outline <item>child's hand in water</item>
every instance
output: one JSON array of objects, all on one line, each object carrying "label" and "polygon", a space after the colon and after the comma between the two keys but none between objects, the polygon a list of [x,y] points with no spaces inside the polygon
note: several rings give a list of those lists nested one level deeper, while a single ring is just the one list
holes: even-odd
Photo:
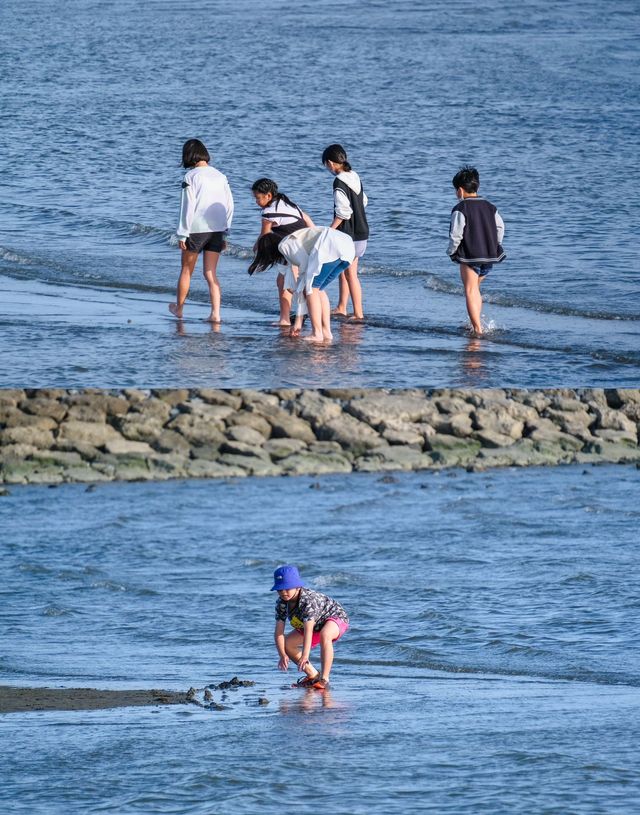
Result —
[{"label": "child's hand in water", "polygon": [[285,657],[281,657],[278,663],[278,669],[285,672],[288,670],[289,664],[289,657],[287,656],[283,656]]}]

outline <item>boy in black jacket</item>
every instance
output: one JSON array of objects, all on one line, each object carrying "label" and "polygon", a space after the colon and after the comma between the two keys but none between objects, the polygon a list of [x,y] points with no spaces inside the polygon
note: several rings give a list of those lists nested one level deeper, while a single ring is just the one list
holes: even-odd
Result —
[{"label": "boy in black jacket", "polygon": [[482,300],[480,289],[481,282],[491,269],[494,263],[500,263],[507,257],[501,246],[504,234],[504,223],[495,206],[477,194],[479,186],[479,172],[473,167],[465,166],[455,175],[452,182],[460,202],[452,209],[449,240],[447,252],[452,260],[460,265],[460,273],[465,291],[466,304],[473,331],[477,336],[483,333],[481,320]]}]

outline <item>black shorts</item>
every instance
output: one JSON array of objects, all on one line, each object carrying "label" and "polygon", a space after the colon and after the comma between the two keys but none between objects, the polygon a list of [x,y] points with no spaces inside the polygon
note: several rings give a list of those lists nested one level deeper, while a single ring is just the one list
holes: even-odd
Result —
[{"label": "black shorts", "polygon": [[185,240],[187,251],[199,253],[203,251],[208,251],[221,253],[224,245],[224,232],[207,232],[203,233],[193,233]]}]

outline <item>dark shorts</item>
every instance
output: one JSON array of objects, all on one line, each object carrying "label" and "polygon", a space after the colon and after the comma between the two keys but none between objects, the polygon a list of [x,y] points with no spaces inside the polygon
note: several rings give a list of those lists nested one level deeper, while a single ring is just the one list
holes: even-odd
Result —
[{"label": "dark shorts", "polygon": [[491,270],[494,264],[489,263],[487,264],[478,264],[470,266],[473,270],[479,277],[483,277],[487,275]]},{"label": "dark shorts", "polygon": [[224,242],[224,232],[207,232],[203,233],[193,233],[185,240],[187,251],[199,253],[203,251],[208,251],[222,253]]}]

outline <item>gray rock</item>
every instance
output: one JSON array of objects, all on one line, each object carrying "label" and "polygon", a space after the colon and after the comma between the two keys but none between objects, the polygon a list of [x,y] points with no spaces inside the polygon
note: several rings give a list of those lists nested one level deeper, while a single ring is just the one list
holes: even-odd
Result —
[{"label": "gray rock", "polygon": [[63,472],[64,480],[69,482],[90,483],[94,483],[111,481],[112,479],[109,475],[94,468],[87,464],[82,464],[74,466],[66,467]]},{"label": "gray rock", "polygon": [[494,448],[504,448],[514,444],[516,440],[512,436],[490,429],[475,431],[473,436],[480,441],[483,447]]},{"label": "gray rock", "polygon": [[477,431],[509,437],[514,440],[521,438],[524,430],[524,422],[514,418],[503,410],[499,408],[477,408],[473,411],[472,416],[474,426]]},{"label": "gray rock", "polygon": [[219,457],[219,463],[227,465],[231,467],[240,467],[252,475],[265,476],[278,475],[282,472],[279,466],[266,459],[256,458],[258,457],[238,454],[224,453]]},{"label": "gray rock", "polygon": [[324,396],[317,391],[304,391],[295,401],[291,400],[286,403],[287,410],[291,412],[296,411],[300,417],[311,424],[314,428],[330,420],[339,416],[342,412],[342,408],[339,403]]},{"label": "gray rock", "polygon": [[221,421],[212,419],[198,414],[188,413],[184,413],[178,415],[169,422],[166,428],[178,432],[192,444],[204,444],[221,443],[226,439],[222,432],[224,426]]},{"label": "gray rock", "polygon": [[42,429],[38,427],[23,427],[10,427],[6,428],[0,432],[0,445],[8,445],[23,444],[33,446],[37,448],[48,448],[52,446],[54,442],[53,433],[49,430]]},{"label": "gray rock", "polygon": [[155,398],[167,403],[171,408],[189,399],[189,389],[161,389],[155,389],[151,392]]},{"label": "gray rock", "polygon": [[416,430],[414,423],[395,421],[391,423],[383,422],[381,427],[382,433],[382,437],[391,445],[402,445],[422,449],[424,438],[422,434]]},{"label": "gray rock", "polygon": [[186,469],[187,475],[194,478],[225,478],[244,477],[249,475],[249,470],[243,467],[227,465],[218,462],[210,461],[203,459],[196,459],[188,462]]},{"label": "gray rock", "polygon": [[348,451],[343,450],[342,446],[338,442],[332,441],[317,441],[309,445],[309,452],[314,454],[323,455],[336,453],[343,456],[348,455]]},{"label": "gray rock", "polygon": [[242,405],[242,397],[237,394],[233,394],[227,391],[218,389],[200,388],[194,392],[195,396],[210,404],[230,406],[235,411],[240,409]]},{"label": "gray rock", "polygon": [[268,453],[261,448],[252,444],[247,444],[237,441],[229,440],[222,443],[220,447],[221,454],[231,454],[239,456],[252,457],[259,458],[265,461],[271,461]]},{"label": "gray rock", "polygon": [[358,471],[409,470],[420,469],[424,467],[426,458],[431,464],[431,457],[425,457],[421,450],[409,447],[396,446],[380,447],[369,451],[355,461],[355,467]]},{"label": "gray rock", "polygon": [[384,423],[403,422],[417,422],[427,420],[435,413],[433,407],[424,397],[412,396],[397,396],[393,394],[379,394],[351,400],[344,407],[345,412],[373,427],[378,428]]},{"label": "gray rock", "polygon": [[74,451],[44,450],[39,450],[31,454],[31,459],[41,464],[50,465],[57,465],[67,467],[80,466],[84,464],[82,457],[78,452]]},{"label": "gray rock", "polygon": [[635,446],[637,443],[637,434],[634,427],[634,431],[625,430],[603,429],[598,429],[594,431],[594,436],[600,439],[616,443],[627,443]]},{"label": "gray rock", "polygon": [[95,447],[102,447],[110,440],[121,438],[120,434],[109,424],[83,422],[72,420],[64,423],[60,425],[57,436],[57,441],[65,441],[73,443],[79,443],[91,445]]},{"label": "gray rock", "polygon": [[156,438],[152,440],[151,444],[154,449],[160,453],[167,454],[180,454],[188,457],[191,446],[187,440],[179,433],[173,430],[163,429]]},{"label": "gray rock", "polygon": [[462,438],[471,435],[473,428],[473,424],[471,416],[467,411],[463,413],[441,414],[434,417],[433,422],[433,426],[435,433],[456,436]]},{"label": "gray rock", "polygon": [[0,419],[0,423],[6,428],[19,427],[26,427],[35,428],[43,430],[52,430],[57,428],[58,424],[53,418],[46,416],[31,415],[14,408],[10,408],[4,411],[3,415]]},{"label": "gray rock", "polygon": [[584,451],[576,455],[576,461],[581,463],[596,462],[625,463],[636,462],[640,461],[640,448],[627,444],[613,441],[599,440],[590,443],[586,445]]},{"label": "gray rock", "polygon": [[264,435],[251,427],[239,425],[231,425],[226,433],[227,438],[232,441],[238,442],[256,447],[260,447],[265,441]]},{"label": "gray rock", "polygon": [[438,409],[442,413],[451,414],[470,413],[474,408],[473,404],[459,397],[453,396],[442,396],[435,399],[435,403]]},{"label": "gray rock", "polygon": [[[283,459],[291,455],[302,451],[307,447],[306,443],[299,439],[281,438],[269,440],[265,442],[262,449],[275,460]],[[340,446],[336,445],[339,451]],[[323,451],[326,452],[334,452],[332,451]],[[318,444],[317,441],[314,446]]]},{"label": "gray rock", "polygon": [[211,461],[217,461],[221,454],[220,449],[222,441],[218,443],[199,445],[194,445],[190,451],[192,459],[203,459]]},{"label": "gray rock", "polygon": [[597,427],[601,429],[624,431],[633,436],[637,441],[637,431],[636,424],[633,420],[629,418],[621,411],[609,409],[596,410]]},{"label": "gray rock", "polygon": [[65,416],[67,412],[67,406],[56,400],[38,397],[23,400],[19,405],[20,409],[26,413],[38,416],[42,416],[51,418],[57,423],[61,421]]},{"label": "gray rock", "polygon": [[118,456],[131,456],[135,457],[144,456],[149,456],[154,452],[151,446],[145,442],[138,441],[134,441],[122,439],[110,439],[105,443],[104,448],[106,452]]},{"label": "gray rock", "polygon": [[26,394],[24,390],[20,389],[8,389],[0,389],[0,407],[5,406],[10,406],[15,407],[25,398]]},{"label": "gray rock", "polygon": [[185,410],[187,414],[191,414],[209,422],[216,423],[220,428],[224,427],[225,420],[234,413],[234,409],[230,406],[226,405],[210,404],[206,402],[194,399],[187,403],[182,403],[181,408]]},{"label": "gray rock", "polygon": [[279,401],[278,397],[272,394],[252,389],[231,390],[232,394],[240,396],[244,405],[248,407],[260,408],[271,407],[277,408],[279,405]]},{"label": "gray rock", "polygon": [[133,412],[114,420],[117,428],[126,439],[137,442],[153,443],[159,437],[163,430],[163,424],[161,419],[155,416],[147,416],[145,413]]},{"label": "gray rock", "polygon": [[66,416],[67,420],[97,423],[106,422],[107,418],[106,410],[98,408],[96,405],[86,404],[73,404],[68,407]]},{"label": "gray rock", "polygon": [[272,436],[275,438],[296,438],[309,443],[316,441],[316,436],[308,423],[302,419],[292,415],[280,408],[267,405],[260,405],[256,410],[268,421],[272,429]]},{"label": "gray rock", "polygon": [[378,447],[384,441],[380,435],[367,424],[344,412],[338,417],[317,428],[318,440],[336,441],[343,447],[355,453]]},{"label": "gray rock", "polygon": [[300,452],[289,456],[279,461],[282,472],[291,475],[314,475],[344,472],[352,472],[352,467],[351,462],[344,457],[335,453],[321,455],[308,452]]},{"label": "gray rock", "polygon": [[252,428],[262,435],[267,440],[270,436],[272,431],[271,426],[267,420],[257,413],[243,410],[229,416],[226,421],[227,427],[234,427],[239,426]]}]

